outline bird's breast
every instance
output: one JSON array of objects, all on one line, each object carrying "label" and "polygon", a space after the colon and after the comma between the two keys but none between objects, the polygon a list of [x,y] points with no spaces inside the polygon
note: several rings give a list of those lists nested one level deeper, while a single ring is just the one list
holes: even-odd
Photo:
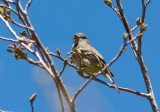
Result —
[{"label": "bird's breast", "polygon": [[79,68],[81,63],[83,68],[84,66],[84,70],[91,73],[95,73],[101,70],[101,67],[98,66],[98,62],[92,59],[87,57],[84,55],[79,55],[75,53],[73,54],[72,55],[72,59],[73,59],[75,64],[76,64]]}]

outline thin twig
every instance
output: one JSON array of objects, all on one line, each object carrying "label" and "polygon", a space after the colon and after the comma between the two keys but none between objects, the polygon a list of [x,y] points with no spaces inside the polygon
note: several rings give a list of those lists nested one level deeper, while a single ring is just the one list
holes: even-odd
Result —
[{"label": "thin twig", "polygon": [[[26,25],[25,20],[24,22],[22,15],[21,17],[20,13],[16,12],[10,5],[4,7],[9,9],[17,15],[24,25],[24,26],[20,24],[15,22],[15,21],[13,21],[14,23],[15,24],[21,27],[26,28],[27,33],[30,35],[30,31],[29,33],[28,29],[32,30],[34,29],[32,29]],[[0,4],[0,7],[4,6],[2,5],[4,4]]]},{"label": "thin twig", "polygon": [[120,14],[117,8],[112,7],[114,6],[109,6],[113,9],[113,12],[114,10],[119,17],[120,17]]},{"label": "thin twig", "polygon": [[[146,16],[145,12],[146,14],[146,7],[145,0],[142,0],[142,23],[144,23],[145,19],[145,14]],[[149,3],[150,2],[147,2],[147,6]],[[149,0],[149,1],[150,1],[151,0]]]},{"label": "thin twig", "polygon": [[19,42],[20,41],[16,40],[9,38],[1,37],[0,35],[0,39],[7,41],[9,41],[19,43]]},{"label": "thin twig", "polygon": [[23,48],[24,46],[26,50],[27,48],[27,52],[28,51],[34,55],[35,55],[38,60],[39,60],[38,63],[37,63],[33,61],[32,62],[28,60],[30,63],[42,68],[46,70],[48,70],[46,71],[50,73],[51,72],[43,61],[41,57],[37,51],[34,51],[25,44],[24,43],[20,43],[21,46],[22,44]]},{"label": "thin twig", "polygon": [[150,2],[152,0],[148,0],[146,4],[146,8],[147,6]]},{"label": "thin twig", "polygon": [[137,25],[131,29],[131,32],[133,32],[137,27],[138,29],[138,25]]},{"label": "thin twig", "polygon": [[[23,9],[20,2],[18,1],[20,0],[16,0],[17,3],[16,4],[17,10],[18,8],[18,13],[17,14],[20,19],[24,25],[29,27],[33,29],[31,30],[26,28],[26,30],[29,36],[34,32],[34,30],[32,26],[30,26],[30,23],[27,15],[27,11],[23,11]],[[19,13],[19,9],[21,11],[22,15]],[[33,34],[33,36],[34,36],[34,35]]]},{"label": "thin twig", "polygon": [[[21,39],[12,28],[9,23],[9,22],[5,20],[2,16],[3,15],[0,15],[0,19],[4,22],[9,30],[15,38],[19,41],[21,41]],[[32,42],[36,42],[35,41],[29,40],[28,41]],[[24,40],[26,41],[28,40]],[[32,29],[32,28],[31,27],[31,29]]]},{"label": "thin twig", "polygon": [[37,48],[40,53],[42,57],[42,58],[47,66],[49,67],[49,64],[44,55],[42,51],[39,47],[35,47],[36,50]]},{"label": "thin twig", "polygon": [[31,104],[31,108],[32,112],[34,112],[34,106],[32,102]]},{"label": "thin twig", "polygon": [[[138,91],[127,88],[122,87],[118,87],[118,89],[126,92],[130,92],[130,93],[134,94],[144,97],[148,98],[146,97],[150,97],[150,94],[142,93],[143,92],[138,92]],[[94,79],[95,81],[107,86],[110,88],[116,89],[115,88],[112,84],[110,84],[105,82],[96,77],[93,77],[93,81]],[[83,78],[88,79],[91,77],[89,76],[83,76]]]},{"label": "thin twig", "polygon": [[12,19],[11,18],[11,22],[16,25],[20,27],[28,29],[33,31],[33,29],[24,25],[18,23]]},{"label": "thin twig", "polygon": [[7,41],[18,43],[23,42],[35,43],[35,41],[28,39],[23,40],[25,41],[16,40],[9,38],[1,37],[0,35],[0,39]]},{"label": "thin twig", "polygon": [[113,12],[117,12],[116,13],[120,18],[120,15],[118,9],[113,7],[112,5],[111,8],[115,11]]},{"label": "thin twig", "polygon": [[110,1],[110,4],[107,4],[109,3],[104,1],[109,7],[113,9],[113,12],[114,10],[116,14],[120,17],[120,14],[117,8],[113,7],[112,3]]},{"label": "thin twig", "polygon": [[26,5],[25,10],[26,12],[31,4],[32,0],[29,0],[27,4]]},{"label": "thin twig", "polygon": [[31,64],[35,65],[43,69],[44,69],[40,62],[38,62],[40,61],[36,62],[29,58],[27,58],[27,61]]},{"label": "thin twig", "polygon": [[[15,38],[19,41],[20,38],[12,28],[8,22],[8,21],[5,20],[2,16],[1,14],[0,17],[6,25],[9,30]],[[28,51],[32,53],[39,59],[39,55],[38,57],[35,52],[26,45],[24,43],[20,43],[21,45],[25,47]]]},{"label": "thin twig", "polygon": [[5,5],[9,6],[8,2],[5,0],[0,0],[4,2],[4,4],[7,4]]},{"label": "thin twig", "polygon": [[[48,50],[48,51],[50,55],[55,57],[63,61],[66,60],[61,56],[57,55]],[[73,64],[69,62],[67,64],[72,67],[78,70],[79,70],[79,67],[77,67]]]},{"label": "thin twig", "polygon": [[[29,34],[30,34],[28,30],[27,29],[27,28],[26,24],[23,19],[24,18],[20,15],[21,14],[17,12],[9,5],[4,7],[9,9],[17,15],[24,25],[25,26],[26,26],[26,29],[28,33]],[[2,5],[4,4],[0,4],[0,7],[4,6]],[[2,0],[5,2],[7,0]],[[21,26],[23,25],[18,25]],[[28,28],[30,29],[29,26]],[[32,28],[31,30],[33,30]],[[15,4],[15,3],[14,2],[14,4]],[[24,27],[24,28],[25,28],[25,27]]]},{"label": "thin twig", "polygon": [[97,77],[101,72],[96,73],[98,74],[92,74],[89,79],[85,82],[75,94],[72,99],[72,102],[76,102],[75,101],[77,97],[88,84],[92,81],[93,77]]},{"label": "thin twig", "polygon": [[121,55],[124,51],[127,45],[128,45],[137,39],[137,37],[133,38],[127,42],[125,41],[124,45],[122,46],[119,52],[116,56],[116,57],[111,60],[109,64],[105,65],[105,67],[101,70],[104,71],[105,71],[106,68],[111,66]]},{"label": "thin twig", "polygon": [[14,4],[17,3],[12,0],[1,0],[5,3],[10,3]]},{"label": "thin twig", "polygon": [[8,111],[0,110],[0,112],[15,112],[13,111]]},{"label": "thin twig", "polygon": [[60,77],[64,71],[66,66],[64,62],[63,67],[60,73],[59,74]]},{"label": "thin twig", "polygon": [[[147,0],[149,1],[145,4],[145,0],[142,0],[142,20],[141,20],[143,25],[143,22],[144,24],[146,12],[146,8],[150,1],[151,0]],[[141,52],[142,43],[142,40],[141,37],[138,41],[138,50],[137,51],[138,55],[141,55],[142,50]],[[140,33],[144,32],[140,29],[139,33]]]},{"label": "thin twig", "polygon": [[31,108],[32,112],[34,112],[34,105],[33,104],[36,98],[37,94],[38,93],[34,93],[30,98],[30,100]]},{"label": "thin twig", "polygon": [[[60,101],[62,109],[62,112],[65,112],[65,109],[62,96],[61,94],[60,87],[57,87],[57,89]],[[56,86],[58,86],[57,84]]]},{"label": "thin twig", "polygon": [[[10,7],[12,6],[5,6],[5,8],[7,8],[14,12],[15,14],[19,14],[12,8]],[[5,5],[1,4],[0,3],[0,7],[3,7]]]},{"label": "thin twig", "polygon": [[8,22],[8,21],[5,20],[2,16],[3,15],[0,15],[0,19],[5,23],[7,27],[14,37],[18,40],[20,38],[16,33],[11,27]]},{"label": "thin twig", "polygon": [[[123,8],[121,4],[120,0],[116,0],[117,4],[120,14],[120,17],[122,18],[120,18],[125,28],[127,33],[128,33],[130,41],[133,37],[133,36],[130,28],[127,20],[124,13]],[[135,41],[134,40],[131,44],[132,49],[137,60],[137,53],[136,55],[137,45]]]}]

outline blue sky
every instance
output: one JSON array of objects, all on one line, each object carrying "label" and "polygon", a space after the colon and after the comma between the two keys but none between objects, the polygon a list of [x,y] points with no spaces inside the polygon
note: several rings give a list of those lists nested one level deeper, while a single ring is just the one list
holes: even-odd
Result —
[{"label": "blue sky", "polygon": [[[73,41],[73,36],[75,33],[82,32],[87,35],[91,45],[95,47],[103,56],[107,62],[110,62],[117,54],[123,44],[123,34],[125,30],[118,16],[101,0],[68,0],[70,1],[62,0],[46,0],[45,2],[42,0],[34,0],[28,12],[29,17],[40,39],[46,48],[47,46],[51,52],[55,52],[57,48],[60,50],[63,57],[68,58],[67,54],[71,49]],[[29,100],[30,96],[34,93],[38,94],[34,103],[35,107],[35,112],[60,112],[60,106],[56,88],[53,81],[47,73],[39,68],[36,67],[23,60],[15,60],[12,55],[6,51],[8,45],[13,43],[0,40],[1,49],[0,58],[0,109],[17,112],[27,112],[31,111]],[[115,89],[111,89],[94,81],[89,84],[79,96],[75,103],[78,112],[151,112],[152,110],[149,103],[145,98],[129,93],[121,91],[122,95],[120,96]],[[156,99],[158,105],[160,105],[160,96],[159,98],[160,90],[160,68],[160,53],[159,51],[160,47],[159,41],[160,41],[159,35],[160,17],[159,13],[160,9],[159,5],[160,1],[158,0],[154,0],[148,5],[145,19],[148,26],[142,38],[142,52],[144,60],[148,70],[149,75]],[[138,64],[129,45],[121,57],[110,67],[115,76],[114,79],[118,86],[124,87],[143,92],[146,92],[144,81]],[[65,71],[62,75],[62,78],[71,96],[72,96],[86,80],[78,76],[73,68],[67,66]],[[129,1],[122,1],[123,8],[131,28],[135,26],[137,17],[141,17],[142,7],[140,0],[131,0]],[[10,33],[3,22],[0,19],[0,36],[14,38]],[[56,66],[59,71],[61,70],[63,65],[61,61],[53,57]],[[24,0],[21,2],[23,6],[28,2]],[[21,30],[17,27],[13,27],[17,32]],[[99,75],[99,77],[103,80],[110,81]],[[132,33],[136,35],[139,28]],[[112,5],[116,6],[114,0]]]}]

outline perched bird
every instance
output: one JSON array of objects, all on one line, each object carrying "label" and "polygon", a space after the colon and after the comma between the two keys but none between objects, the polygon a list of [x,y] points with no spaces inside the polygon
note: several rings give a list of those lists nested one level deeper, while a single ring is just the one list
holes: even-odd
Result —
[{"label": "perched bird", "polygon": [[[72,52],[73,50],[72,56],[71,56],[75,64],[79,67],[83,69],[87,72],[92,73],[96,73],[100,71],[106,64],[106,61],[105,63],[104,59],[100,53],[90,45],[86,35],[82,33],[76,33],[74,36],[73,46],[72,47]],[[108,69],[107,67],[106,69],[102,74],[110,80],[119,93],[120,95],[120,92],[118,88],[117,87],[117,86],[112,77],[114,76],[110,71],[109,67]]]}]

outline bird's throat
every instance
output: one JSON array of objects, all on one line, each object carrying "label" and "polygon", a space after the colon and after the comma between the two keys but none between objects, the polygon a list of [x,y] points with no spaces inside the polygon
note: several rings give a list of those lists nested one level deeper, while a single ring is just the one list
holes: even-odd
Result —
[{"label": "bird's throat", "polygon": [[78,45],[78,43],[75,43],[74,46],[77,47]]}]

